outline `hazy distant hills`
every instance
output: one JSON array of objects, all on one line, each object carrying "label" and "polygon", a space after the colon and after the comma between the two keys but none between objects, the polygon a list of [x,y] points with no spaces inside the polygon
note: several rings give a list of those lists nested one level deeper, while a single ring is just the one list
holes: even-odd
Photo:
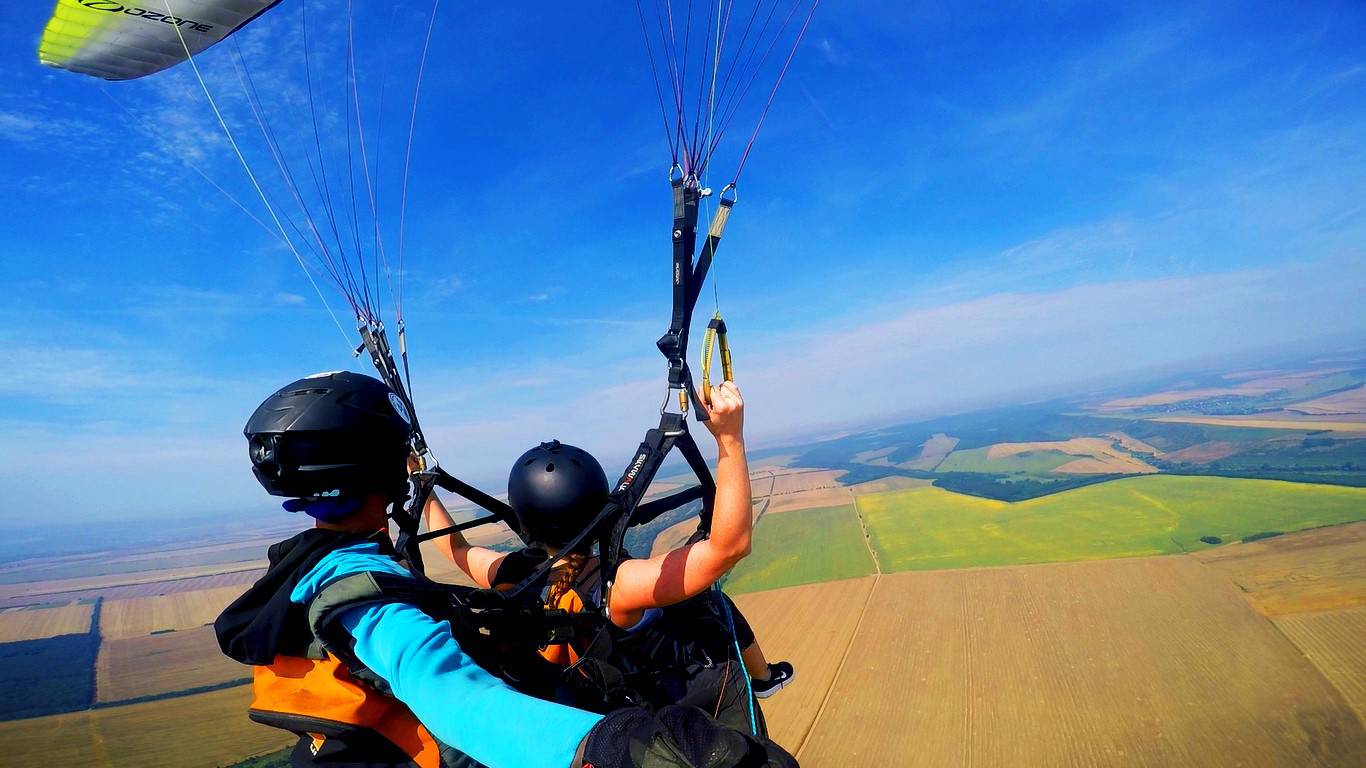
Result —
[{"label": "hazy distant hills", "polygon": [[789,465],[844,470],[841,482],[850,485],[892,476],[926,479],[943,488],[1000,500],[1019,500],[1128,475],[1161,473],[1260,478],[1360,486],[1366,484],[1366,359],[1308,362],[1299,367],[1232,371],[1176,380],[1152,389],[967,413],[858,433],[793,449]]}]

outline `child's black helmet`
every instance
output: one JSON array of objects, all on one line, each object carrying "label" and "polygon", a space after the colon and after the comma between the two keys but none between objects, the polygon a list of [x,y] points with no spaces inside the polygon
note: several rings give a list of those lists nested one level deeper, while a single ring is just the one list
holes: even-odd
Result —
[{"label": "child's black helmet", "polygon": [[509,502],[518,520],[523,534],[535,542],[557,548],[565,545],[586,527],[602,509],[608,497],[608,483],[604,470],[593,456],[580,448],[552,441],[541,444],[523,454],[512,468],[508,483]]},{"label": "child's black helmet", "polygon": [[411,420],[403,401],[381,381],[365,375],[346,371],[318,374],[295,381],[273,394],[255,410],[244,429],[255,476],[269,494],[288,497],[341,496],[375,493],[401,495],[405,489]]}]

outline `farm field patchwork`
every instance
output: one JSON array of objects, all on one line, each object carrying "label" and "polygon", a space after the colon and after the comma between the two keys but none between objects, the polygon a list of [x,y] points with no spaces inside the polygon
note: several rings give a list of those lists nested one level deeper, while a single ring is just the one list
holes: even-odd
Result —
[{"label": "farm field patchwork", "polygon": [[97,700],[102,703],[116,702],[248,680],[251,676],[251,669],[223,655],[218,646],[212,627],[199,627],[194,629],[118,640],[107,640],[101,645],[96,665]]},{"label": "farm field patchwork", "polygon": [[0,583],[16,583],[102,576],[120,578],[128,574],[159,570],[259,561],[271,541],[253,542],[183,548],[167,552],[141,553],[130,555],[75,559],[0,570]]},{"label": "farm field patchwork", "polygon": [[1047,449],[992,455],[993,447],[954,451],[938,465],[937,472],[1003,473],[1008,474],[1046,474],[1072,461],[1075,457],[1057,450]]},{"label": "farm field patchwork", "polygon": [[1281,430],[1308,430],[1353,433],[1366,433],[1366,421],[1350,421],[1337,417],[1300,416],[1288,413],[1285,417],[1279,418],[1229,416],[1225,417],[1201,416],[1169,416],[1152,418],[1156,422],[1184,423],[1216,426],[1227,426]]},{"label": "farm field patchwork", "polygon": [[[767,511],[773,513],[822,507],[842,506],[851,502],[852,495],[848,487],[840,484],[837,479],[846,472],[840,470],[787,469],[776,473],[772,476],[771,485],[766,495],[769,500]],[[755,480],[752,485],[763,485]]]},{"label": "farm field patchwork", "polygon": [[859,765],[937,766],[1352,765],[1366,750],[1366,730],[1339,693],[1277,629],[1251,609],[1234,585],[1193,559],[1179,557],[880,575],[845,667],[798,757],[807,768]]},{"label": "farm field patchwork", "polygon": [[793,663],[797,676],[793,683],[778,694],[762,701],[761,705],[773,740],[794,752],[805,738],[828,692],[873,585],[873,576],[779,589],[737,596],[735,601],[755,631],[771,661],[788,660]]},{"label": "farm field patchwork", "polygon": [[926,487],[931,485],[932,481],[927,479],[896,476],[890,476],[882,479],[868,481],[850,486],[851,491],[856,495],[893,492],[911,488]]},{"label": "farm field patchwork", "polygon": [[[213,586],[243,582],[231,580],[235,574],[256,574],[246,578],[248,583],[261,573],[267,564],[262,550],[262,560],[251,562],[143,571],[132,573],[40,581],[0,585],[0,599],[3,605],[23,604],[19,601],[50,600],[54,599],[67,600],[99,595],[107,598],[157,595],[169,591],[161,587],[167,584],[195,579],[227,581]],[[122,594],[114,594],[113,590],[122,590]],[[61,596],[57,598],[47,597],[53,595]]]},{"label": "farm field patchwork", "polygon": [[770,497],[767,512],[782,513],[799,510],[824,507],[843,506],[851,503],[853,495],[849,487],[839,486],[791,492],[784,495],[774,495]]},{"label": "farm field patchwork", "polygon": [[251,699],[250,686],[242,686],[183,697],[10,722],[0,722],[0,744],[4,744],[7,754],[24,756],[27,766],[95,765],[104,768],[144,768],[148,766],[174,766],[178,768],[214,768],[236,762],[245,757],[275,751],[295,742],[295,738],[285,732],[251,722],[245,714]]},{"label": "farm field patchwork", "polygon": [[28,640],[38,640],[68,634],[81,634],[90,631],[94,607],[92,603],[72,601],[64,605],[8,609],[0,610],[0,644]]},{"label": "farm field patchwork", "polygon": [[212,623],[226,606],[247,590],[246,584],[210,589],[120,600],[106,600],[102,606],[100,633],[106,641],[147,636],[154,633],[197,628]]},{"label": "farm field patchwork", "polygon": [[1200,538],[1212,536],[1225,543],[1266,532],[1289,531],[1366,519],[1366,489],[1301,483],[1230,478],[1148,475],[1103,483],[1014,503],[968,496],[930,487],[856,498],[884,571],[1022,564],[1154,555],[1196,551],[1213,546]]},{"label": "farm field patchwork", "polygon": [[35,602],[63,602],[99,598],[107,600],[117,600],[203,590],[236,585],[248,585],[254,582],[265,572],[261,569],[250,570],[117,586],[99,587],[54,593],[39,586],[30,594],[5,597],[0,597],[0,607],[29,605]]},{"label": "farm field patchwork", "polygon": [[854,508],[849,506],[810,509],[765,515],[755,529],[752,552],[735,570],[725,584],[728,592],[736,593],[857,577],[872,573],[874,569]]},{"label": "farm field patchwork", "polygon": [[1078,458],[1051,470],[1058,473],[1135,474],[1155,472],[1156,468],[1116,447],[1122,441],[1114,438],[1080,437],[1062,441],[1051,441],[1016,443],[998,443],[988,448],[988,459],[998,459],[1031,452],[1054,451]]}]

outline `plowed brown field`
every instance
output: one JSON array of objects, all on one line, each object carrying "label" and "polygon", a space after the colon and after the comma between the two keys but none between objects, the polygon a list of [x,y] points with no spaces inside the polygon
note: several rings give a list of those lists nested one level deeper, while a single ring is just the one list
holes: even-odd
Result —
[{"label": "plowed brown field", "polygon": [[759,641],[770,661],[791,660],[797,677],[790,686],[761,703],[773,740],[794,751],[805,737],[825,698],[851,638],[873,583],[873,576],[855,579],[800,586],[736,596],[735,601],[751,624]]},{"label": "plowed brown field", "polygon": [[[1162,557],[1099,562],[881,575],[844,667],[799,754],[804,766],[895,765],[900,766],[1359,765],[1366,748],[1366,730],[1339,693],[1278,630],[1249,607],[1234,584],[1190,557]],[[793,616],[809,614],[792,605]]]},{"label": "plowed brown field", "polygon": [[770,503],[766,511],[771,513],[851,504],[853,494],[848,487],[839,484],[838,478],[846,473],[842,470],[789,470],[775,475],[769,497]]},{"label": "plowed brown field", "polygon": [[0,610],[0,643],[42,639],[68,634],[81,634],[90,631],[93,609],[93,605],[73,602],[65,605],[42,608],[12,609]]},{"label": "plowed brown field", "polygon": [[1366,606],[1357,608],[1279,616],[1274,619],[1276,624],[1305,654],[1340,692],[1362,721],[1366,724]]},{"label": "plowed brown field", "polygon": [[910,488],[927,486],[932,484],[932,480],[899,476],[890,476],[882,479],[865,482],[850,486],[851,491],[856,495],[892,492]]},{"label": "plowed brown field", "polygon": [[103,642],[96,664],[97,699],[101,704],[187,690],[251,678],[251,669],[222,655],[211,627],[199,627],[189,630]]},{"label": "plowed brown field", "polygon": [[1291,613],[1366,606],[1366,521],[1291,533],[1249,543],[1240,543],[1203,551],[1192,556],[1226,575],[1235,582],[1262,613],[1273,616]]},{"label": "plowed brown field", "polygon": [[247,756],[263,754],[291,745],[296,739],[285,732],[251,722],[245,714],[251,698],[250,687],[242,686],[208,693],[131,705],[96,709],[83,712],[0,723],[0,744],[4,744],[5,765],[46,768],[50,766],[98,766],[102,768],[146,768],[154,765],[181,768],[210,768],[235,763]]}]

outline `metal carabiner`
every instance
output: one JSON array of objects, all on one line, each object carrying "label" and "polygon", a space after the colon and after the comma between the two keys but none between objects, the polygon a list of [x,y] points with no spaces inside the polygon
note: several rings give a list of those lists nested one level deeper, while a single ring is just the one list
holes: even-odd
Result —
[{"label": "metal carabiner", "polygon": [[702,344],[703,354],[701,371],[702,385],[701,397],[706,405],[710,407],[711,372],[715,347],[719,346],[723,380],[725,382],[734,382],[734,377],[731,350],[728,340],[728,327],[718,310],[714,314],[705,331]]}]

